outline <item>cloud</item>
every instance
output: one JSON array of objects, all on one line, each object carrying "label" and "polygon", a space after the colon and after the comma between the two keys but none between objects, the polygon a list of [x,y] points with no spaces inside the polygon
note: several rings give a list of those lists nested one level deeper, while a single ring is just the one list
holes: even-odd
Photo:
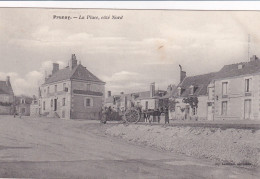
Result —
[{"label": "cloud", "polygon": [[[10,72],[6,73],[0,72],[0,79],[2,80],[6,80],[6,76],[10,76],[11,85],[12,85],[15,95],[30,95],[28,96],[36,95],[37,97],[38,91],[38,87],[44,82],[45,72],[48,76],[48,74],[51,74],[52,68],[52,63],[54,63],[53,61],[46,61],[42,62],[41,66],[38,70],[34,70],[27,73],[23,76],[15,72]],[[65,63],[61,61],[54,62],[57,63],[59,63],[61,69],[62,68],[65,66]]]}]

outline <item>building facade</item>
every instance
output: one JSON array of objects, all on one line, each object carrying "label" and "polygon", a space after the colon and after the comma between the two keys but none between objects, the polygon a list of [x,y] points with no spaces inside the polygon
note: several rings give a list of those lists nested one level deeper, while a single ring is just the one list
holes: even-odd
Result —
[{"label": "building facade", "polygon": [[214,101],[213,105],[214,111],[214,120],[241,120],[245,119],[246,120],[251,119],[255,120],[259,119],[260,107],[260,60],[254,55],[249,62],[244,62],[236,64],[227,65],[222,68],[212,83],[214,90],[212,94]]},{"label": "building facade", "polygon": [[99,116],[104,100],[105,83],[99,79],[82,65],[78,63],[74,53],[71,58],[67,67],[63,69],[59,69],[59,64],[54,63],[53,68],[52,75],[45,79],[45,83],[40,87],[40,93],[39,102],[41,107],[39,112],[43,115],[68,119],[99,119]]},{"label": "building facade", "polygon": [[209,102],[208,93],[208,86],[217,73],[211,73],[200,75],[186,77],[186,72],[183,72],[181,67],[180,76],[181,76],[180,83],[174,93],[170,100],[175,103],[175,107],[174,109],[169,111],[170,120],[171,119],[180,119],[185,120],[189,119],[200,120],[207,120],[208,116],[207,106]]},{"label": "building facade", "polygon": [[150,85],[150,89],[149,91],[137,92],[133,93],[125,94],[122,92],[118,95],[111,95],[111,91],[108,91],[108,96],[106,99],[105,106],[109,107],[110,105],[111,107],[111,108],[123,111],[134,106],[138,106],[142,108],[142,110],[149,110],[147,109],[153,110],[158,109],[163,106],[160,106],[162,100],[165,100],[162,98],[166,93],[166,91],[162,90],[155,90],[155,83],[151,83]]},{"label": "building facade", "polygon": [[33,98],[28,96],[20,95],[22,96],[15,96],[15,110],[17,114],[20,114],[24,116],[29,116],[30,114],[30,106],[33,100]]},{"label": "building facade", "polygon": [[14,93],[11,85],[10,78],[11,77],[7,76],[6,81],[0,81],[0,114],[9,115],[13,114],[14,112]]}]

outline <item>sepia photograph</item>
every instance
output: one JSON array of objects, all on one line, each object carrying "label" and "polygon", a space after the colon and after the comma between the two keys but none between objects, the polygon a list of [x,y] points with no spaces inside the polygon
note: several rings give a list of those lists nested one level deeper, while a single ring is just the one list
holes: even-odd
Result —
[{"label": "sepia photograph", "polygon": [[260,11],[226,11],[122,9],[18,8],[2,8],[0,10],[0,50],[1,54],[0,75],[0,178],[58,178],[151,179],[155,178],[214,179],[226,178],[239,179],[260,179]]}]

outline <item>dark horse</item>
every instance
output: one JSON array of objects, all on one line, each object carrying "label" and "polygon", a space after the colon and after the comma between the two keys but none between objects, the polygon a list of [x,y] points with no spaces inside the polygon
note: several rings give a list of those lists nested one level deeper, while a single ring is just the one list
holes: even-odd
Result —
[{"label": "dark horse", "polygon": [[[147,122],[151,123],[152,121],[152,119],[154,119],[156,116],[158,119],[158,123],[160,123],[160,118],[162,111],[161,111],[158,109],[154,110],[150,109],[143,111],[145,122]],[[149,117],[153,116],[153,118],[151,118]]]}]

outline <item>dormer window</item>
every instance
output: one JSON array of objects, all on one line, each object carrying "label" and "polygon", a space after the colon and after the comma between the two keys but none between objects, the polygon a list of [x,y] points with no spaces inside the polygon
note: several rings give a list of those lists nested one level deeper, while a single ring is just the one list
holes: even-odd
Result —
[{"label": "dormer window", "polygon": [[189,94],[192,95],[194,94],[194,86],[192,84],[189,89]]},{"label": "dormer window", "polygon": [[182,96],[181,95],[184,91],[184,89],[180,87],[178,87],[178,96]]}]

